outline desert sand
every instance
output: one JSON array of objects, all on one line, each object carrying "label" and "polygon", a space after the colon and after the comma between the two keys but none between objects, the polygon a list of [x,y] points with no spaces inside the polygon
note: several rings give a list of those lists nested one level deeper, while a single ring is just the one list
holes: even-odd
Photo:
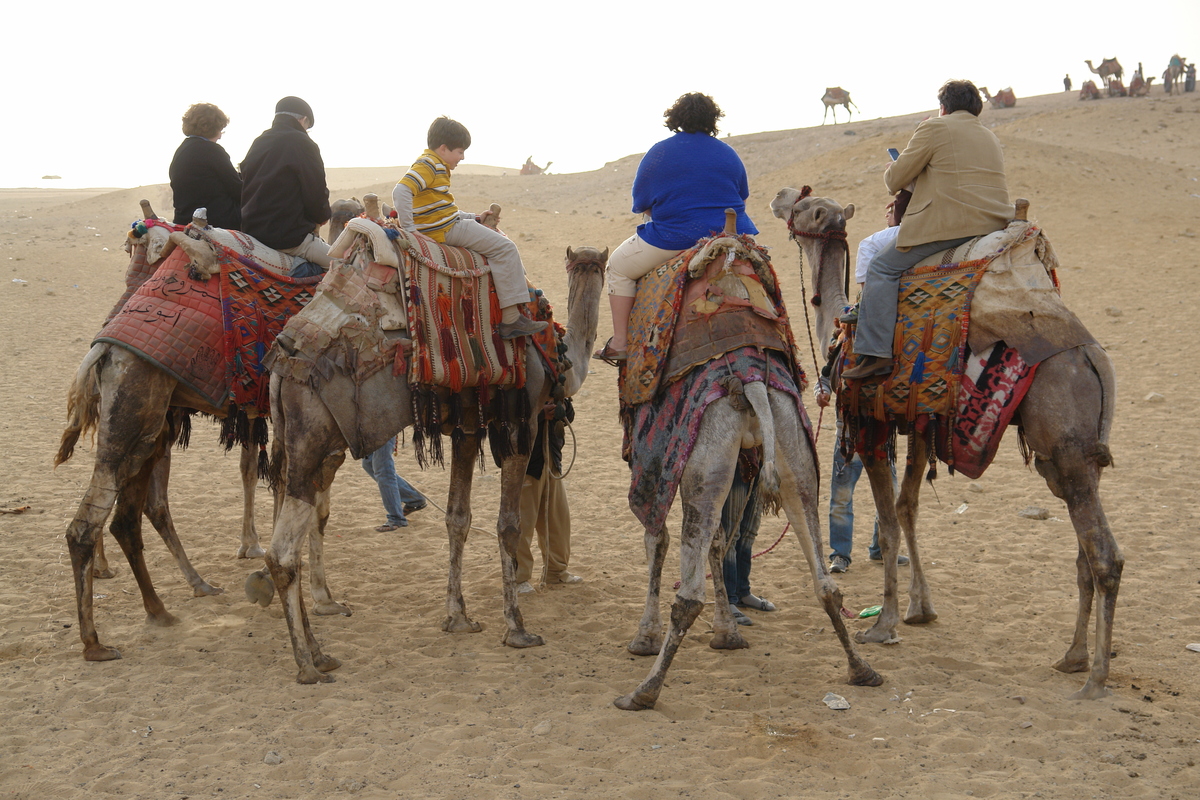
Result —
[{"label": "desert sand", "polygon": [[[545,587],[520,599],[526,625],[547,639],[543,648],[504,648],[495,524],[497,472],[490,464],[475,484],[476,526],[465,556],[466,600],[482,634],[442,633],[447,557],[445,525],[434,507],[413,515],[408,529],[377,534],[384,515],[374,483],[351,461],[336,478],[326,547],[330,585],[354,616],[314,618],[325,651],[343,660],[333,685],[299,686],[279,602],[266,609],[246,602],[241,583],[260,562],[235,559],[242,504],[235,457],[218,449],[215,427],[198,421],[190,449],[175,455],[171,501],[180,536],[199,571],[225,594],[194,598],[158,536],[146,525],[146,549],[156,586],[180,625],[149,628],[128,566],[108,539],[117,577],[96,583],[96,620],[102,641],[121,649],[125,658],[101,664],[82,660],[66,531],[92,470],[91,444],[58,470],[50,469],[65,417],[65,389],[124,282],[123,238],[144,196],[163,214],[171,208],[166,185],[116,191],[0,190],[0,402],[0,507],[0,536],[0,797],[287,798],[353,795],[364,798],[692,797],[1195,798],[1200,790],[1200,654],[1185,647],[1200,640],[1200,553],[1196,552],[1198,480],[1187,465],[1200,456],[1196,321],[1200,195],[1200,94],[1166,97],[1157,86],[1151,98],[1078,102],[1075,92],[1020,99],[1017,108],[982,112],[1005,146],[1011,196],[1025,197],[1058,250],[1063,296],[1116,361],[1120,395],[1102,501],[1127,561],[1116,614],[1110,698],[1068,701],[1085,679],[1050,668],[1067,650],[1075,612],[1075,537],[1064,506],[1023,462],[1011,430],[993,466],[978,482],[945,473],[924,490],[919,536],[939,620],[928,626],[901,626],[902,643],[861,649],[886,682],[876,689],[847,686],[844,656],[813,596],[810,574],[790,531],[752,570],[754,589],[780,606],[774,614],[754,612],[748,651],[711,651],[711,604],[684,641],[656,710],[628,714],[611,705],[644,677],[651,663],[626,652],[646,594],[642,531],[627,506],[628,470],[620,458],[615,371],[598,362],[576,400],[574,464],[567,478],[574,527],[571,569],[586,579],[581,585]],[[798,252],[766,205],[781,187],[805,185],[859,209],[848,230],[854,243],[883,225],[885,147],[902,147],[924,113],[730,138],[749,168],[750,210],[773,257],[795,320],[803,324]],[[518,242],[531,277],[566,315],[565,247],[614,247],[634,230],[629,195],[637,154],[591,173],[520,177],[516,170],[462,169],[454,178],[462,207],[503,206],[502,227]],[[883,570],[865,557],[873,514],[865,480],[858,491],[855,562],[838,581],[853,610],[879,603]],[[329,171],[333,195],[389,194],[399,167]],[[397,470],[442,505],[449,473],[418,470],[409,448],[399,451]],[[832,413],[825,413],[818,443],[826,485],[834,441]],[[756,549],[776,543],[785,521],[767,516]],[[256,526],[269,538],[271,506],[261,491]],[[851,709],[833,712],[821,702],[828,691],[848,698]],[[1050,511],[1045,521],[1017,516],[1030,505]],[[678,573],[677,547],[667,564],[668,585]],[[602,312],[600,341],[611,332]]]}]

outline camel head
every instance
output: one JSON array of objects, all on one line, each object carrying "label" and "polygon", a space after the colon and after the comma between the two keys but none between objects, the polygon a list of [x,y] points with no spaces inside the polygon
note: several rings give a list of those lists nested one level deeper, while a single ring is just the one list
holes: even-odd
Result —
[{"label": "camel head", "polygon": [[568,274],[568,298],[566,328],[563,343],[566,347],[566,355],[572,366],[565,376],[564,395],[570,397],[577,392],[587,376],[590,365],[590,357],[597,333],[599,310],[605,279],[605,273],[609,251],[607,247],[603,250],[590,246],[566,247],[565,268]]},{"label": "camel head", "polygon": [[331,205],[332,214],[326,238],[331,245],[341,233],[348,221],[364,213],[364,205],[356,198],[352,197],[348,199],[341,199],[334,201]]}]

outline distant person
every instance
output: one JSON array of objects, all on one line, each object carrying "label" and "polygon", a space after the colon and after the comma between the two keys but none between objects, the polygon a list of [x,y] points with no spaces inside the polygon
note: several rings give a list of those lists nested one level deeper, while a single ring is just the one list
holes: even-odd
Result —
[{"label": "distant person", "polygon": [[1196,64],[1191,64],[1187,67],[1184,90],[1186,92],[1194,92],[1196,84]]},{"label": "distant person", "polygon": [[1072,82],[1069,74],[1066,74],[1063,80],[1064,89],[1066,92],[1070,92],[1072,87]]},{"label": "distant person", "polygon": [[[331,212],[325,170],[319,148],[306,132],[314,126],[313,112],[306,101],[290,95],[277,102],[272,126],[255,139],[241,165],[243,182],[242,203],[242,230],[267,246],[316,265],[322,271],[330,265],[329,246],[317,236],[318,229],[331,218]],[[293,272],[293,277],[307,276]]]},{"label": "distant person", "polygon": [[742,449],[739,454],[733,482],[722,510],[721,527],[717,534],[727,537],[728,544],[722,566],[724,585],[732,614],[738,625],[754,625],[753,621],[741,609],[749,608],[765,612],[776,612],[776,607],[772,602],[752,593],[750,583],[754,544],[760,527],[762,513],[758,477],[760,466],[757,451]]},{"label": "distant person", "polygon": [[529,288],[523,263],[515,243],[503,234],[481,223],[474,214],[460,211],[450,190],[451,173],[465,157],[465,151],[471,144],[471,135],[462,123],[443,116],[433,121],[427,133],[427,148],[395,186],[392,195],[398,222],[404,230],[419,233],[447,245],[467,248],[486,257],[491,266],[491,274],[502,316],[498,329],[501,338],[513,339],[538,333],[547,326],[546,322],[532,320],[520,314],[519,307],[530,300]]},{"label": "distant person", "polygon": [[614,335],[593,357],[613,364],[626,358],[628,319],[636,297],[637,280],[704,237],[724,229],[726,208],[737,211],[737,233],[755,234],[759,232],[744,210],[749,191],[745,167],[734,149],[717,138],[717,122],[724,114],[711,96],[691,92],[680,97],[664,114],[666,126],[674,134],[652,146],[641,161],[632,187],[632,212],[645,215],[635,234],[618,246],[608,260],[608,289]]},{"label": "distant person", "polygon": [[385,523],[374,528],[379,532],[389,532],[408,526],[407,515],[423,509],[427,506],[427,499],[406,481],[396,473],[393,455],[396,443],[396,437],[392,437],[389,441],[361,461],[364,470],[377,484],[387,515]]},{"label": "distant person", "polygon": [[[521,533],[516,554],[516,577],[518,593],[529,593],[535,590],[531,583],[533,562],[532,545],[535,535],[543,558],[542,582],[546,584],[580,584],[584,579],[568,571],[571,549],[571,525],[570,510],[562,475],[562,454],[565,438],[563,433],[554,431],[554,426],[545,414],[540,414],[538,429],[520,494]],[[567,421],[573,421],[574,409],[568,404]]]},{"label": "distant person", "polygon": [[897,313],[899,276],[928,256],[1005,227],[1013,212],[1005,180],[1003,151],[997,137],[978,120],[983,103],[976,85],[966,80],[950,80],[938,92],[940,116],[921,121],[902,154],[885,170],[884,179],[889,192],[894,194],[911,185],[912,196],[895,241],[883,248],[870,263],[859,309],[854,352],[862,357],[858,365],[842,373],[844,378],[857,380],[892,372],[892,349]]},{"label": "distant person", "polygon": [[242,181],[227,152],[217,143],[229,123],[228,117],[215,105],[208,103],[197,103],[189,107],[182,118],[182,130],[186,137],[176,150],[169,168],[169,173],[175,211],[173,222],[183,226],[191,222],[197,208],[207,208],[207,219],[211,226],[236,230],[241,228],[241,203]]}]

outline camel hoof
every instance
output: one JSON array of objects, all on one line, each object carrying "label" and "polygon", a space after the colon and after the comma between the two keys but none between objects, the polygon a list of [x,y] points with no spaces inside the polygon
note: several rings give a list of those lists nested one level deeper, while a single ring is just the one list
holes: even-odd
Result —
[{"label": "camel hoof", "polygon": [[265,557],[265,550],[259,543],[252,546],[247,546],[243,545],[239,549],[237,556],[239,559],[256,558],[260,558]]},{"label": "camel hoof", "polygon": [[340,660],[328,655],[323,654],[319,654],[312,659],[317,670],[322,673],[327,673],[339,668],[341,664]]},{"label": "camel hoof", "polygon": [[116,576],[117,573],[115,569],[111,567],[107,567],[103,569],[93,568],[92,574],[94,579],[110,579]]},{"label": "camel hoof", "polygon": [[525,631],[509,631],[504,638],[502,643],[510,647],[519,648],[525,648],[545,645],[542,636]]},{"label": "camel hoof", "polygon": [[885,644],[897,644],[902,640],[892,631],[875,626],[865,631],[860,631],[855,634],[855,642],[862,644],[872,643]]},{"label": "camel hoof", "polygon": [[738,632],[736,631],[730,634],[715,634],[709,644],[711,649],[726,650],[746,649],[750,647],[749,642]]},{"label": "camel hoof", "polygon": [[222,594],[226,591],[220,587],[215,587],[203,580],[200,584],[193,587],[194,597],[213,596]]},{"label": "camel hoof", "polygon": [[443,631],[453,633],[477,633],[483,630],[481,625],[464,616],[447,616],[443,622],[441,627]]},{"label": "camel hoof", "polygon": [[340,615],[348,617],[352,616],[352,612],[350,608],[343,604],[332,601],[323,601],[314,604],[313,613],[322,616],[329,616]]},{"label": "camel hoof", "polygon": [[657,698],[653,698],[634,692],[625,696],[614,699],[614,706],[620,709],[630,711],[635,711],[652,709],[655,705]]},{"label": "camel hoof", "polygon": [[864,667],[852,673],[848,681],[848,685],[863,686],[878,686],[882,684],[885,679],[873,669],[864,665]]},{"label": "camel hoof", "polygon": [[84,648],[84,657],[86,661],[100,662],[121,659],[122,655],[118,649],[97,644],[93,646]]},{"label": "camel hoof", "polygon": [[910,625],[927,624],[935,621],[938,617],[937,612],[929,605],[922,607],[915,604],[911,604],[904,619],[905,623]]},{"label": "camel hoof", "polygon": [[1096,684],[1090,679],[1081,690],[1070,695],[1068,699],[1075,700],[1094,700],[1103,698],[1108,696],[1112,693],[1102,684]]},{"label": "camel hoof", "polygon": [[168,612],[164,611],[159,615],[151,614],[147,614],[146,623],[156,627],[168,627],[176,625],[181,621],[178,618]]},{"label": "camel hoof", "polygon": [[335,682],[335,678],[331,675],[323,673],[314,668],[312,669],[301,669],[297,677],[297,683],[308,685],[319,683],[330,683]]},{"label": "camel hoof", "polygon": [[257,603],[265,608],[270,605],[275,594],[275,585],[266,570],[259,570],[248,575],[244,584],[244,588],[247,599],[253,603]]},{"label": "camel hoof", "polygon": [[1082,658],[1075,658],[1068,655],[1058,662],[1053,665],[1053,668],[1061,672],[1070,674],[1087,671],[1089,667],[1086,656]]},{"label": "camel hoof", "polygon": [[662,636],[641,636],[639,635],[628,645],[627,650],[632,654],[642,656],[654,656],[658,655],[662,648]]}]

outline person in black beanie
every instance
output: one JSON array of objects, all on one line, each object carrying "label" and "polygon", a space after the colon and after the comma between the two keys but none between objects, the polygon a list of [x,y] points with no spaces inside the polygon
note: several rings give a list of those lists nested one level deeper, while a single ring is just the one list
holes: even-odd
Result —
[{"label": "person in black beanie", "polygon": [[217,143],[230,121],[217,105],[199,102],[189,107],[182,118],[182,130],[186,137],[174,154],[169,170],[175,212],[173,222],[180,225],[191,223],[195,211],[199,208],[206,208],[209,225],[222,228],[240,229],[242,181],[227,152]]}]

